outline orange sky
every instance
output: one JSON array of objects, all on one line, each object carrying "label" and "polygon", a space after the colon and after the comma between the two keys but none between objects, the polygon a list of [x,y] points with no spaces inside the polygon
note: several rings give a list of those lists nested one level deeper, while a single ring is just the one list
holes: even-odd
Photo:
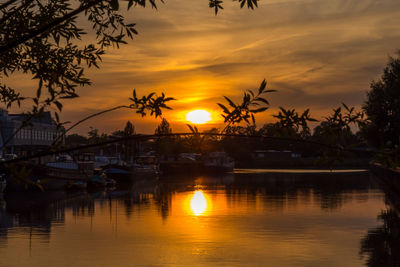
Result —
[{"label": "orange sky", "polygon": [[[260,0],[258,10],[239,9],[239,2],[225,1],[223,11],[215,17],[213,10],[208,8],[208,1],[180,0],[167,0],[158,10],[138,8],[125,12],[128,21],[137,23],[138,36],[120,49],[109,49],[99,69],[89,70],[88,75],[94,85],[79,89],[80,98],[66,102],[61,119],[75,121],[86,115],[127,102],[133,88],[141,94],[152,91],[163,92],[178,99],[170,104],[175,110],[165,113],[165,117],[171,124],[174,131],[186,130],[185,113],[193,109],[206,109],[211,111],[214,120],[219,120],[217,102],[223,101],[222,95],[241,97],[241,90],[256,88],[265,77],[268,82],[268,87],[279,91],[269,96],[271,110],[257,118],[259,127],[266,122],[279,106],[302,109],[310,106],[313,117],[320,118],[342,102],[356,106],[361,104],[372,80],[378,78],[390,55],[394,55],[400,41],[400,0]],[[91,125],[105,132],[110,132],[123,128],[127,120],[131,120],[138,132],[151,133],[160,121],[149,118],[141,118],[131,111],[119,111],[88,122],[77,129],[81,133],[86,133]],[[19,87],[28,90],[29,82],[14,81]],[[205,128],[216,126],[208,124]]]}]

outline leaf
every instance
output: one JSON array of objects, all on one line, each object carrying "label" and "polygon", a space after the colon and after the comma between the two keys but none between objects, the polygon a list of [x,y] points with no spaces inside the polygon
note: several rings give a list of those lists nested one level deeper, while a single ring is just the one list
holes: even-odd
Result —
[{"label": "leaf", "polygon": [[216,104],[219,105],[223,110],[223,112],[229,114],[229,110],[223,105],[219,103]]},{"label": "leaf", "polygon": [[228,102],[231,107],[236,108],[237,107],[233,102],[233,101],[228,98],[229,97],[224,96],[224,97]]},{"label": "leaf", "polygon": [[54,101],[54,103],[57,107],[59,111],[62,111],[62,107],[63,107],[62,103],[61,103],[58,101]]},{"label": "leaf", "polygon": [[266,84],[266,79],[264,79],[261,83],[259,89],[258,94],[260,94],[265,90],[266,86],[267,82]]},{"label": "leaf", "polygon": [[134,2],[133,0],[129,0],[128,6],[127,9],[129,10],[132,6]]},{"label": "leaf", "polygon": [[36,93],[38,100],[40,98],[42,89],[43,80],[41,79],[39,81],[39,85]]},{"label": "leaf", "polygon": [[195,133],[195,131],[193,127],[189,124],[186,124],[190,130],[191,132]]},{"label": "leaf", "polygon": [[263,108],[253,109],[255,110],[250,110],[250,112],[255,113],[257,113],[265,111],[269,108],[267,107],[261,107]]},{"label": "leaf", "polygon": [[119,7],[119,0],[111,0],[110,3],[111,7],[114,11],[118,11]]},{"label": "leaf", "polygon": [[268,105],[269,105],[269,103],[266,99],[259,97],[254,100],[256,101],[260,101]]}]

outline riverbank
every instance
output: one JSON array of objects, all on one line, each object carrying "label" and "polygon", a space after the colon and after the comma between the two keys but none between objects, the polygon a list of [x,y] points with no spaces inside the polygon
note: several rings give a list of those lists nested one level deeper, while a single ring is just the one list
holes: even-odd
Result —
[{"label": "riverbank", "polygon": [[334,162],[334,164],[329,164],[328,160],[323,160],[317,157],[309,157],[305,158],[289,158],[285,159],[279,158],[259,158],[246,162],[242,162],[238,161],[234,163],[237,168],[244,168],[267,169],[365,169],[369,168],[369,158],[351,158],[345,159],[341,162]]}]

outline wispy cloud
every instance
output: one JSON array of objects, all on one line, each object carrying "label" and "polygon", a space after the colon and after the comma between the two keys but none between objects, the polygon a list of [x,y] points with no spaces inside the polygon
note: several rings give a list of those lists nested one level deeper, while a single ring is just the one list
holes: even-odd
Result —
[{"label": "wispy cloud", "polygon": [[[263,78],[267,78],[268,86],[279,91],[270,96],[273,109],[282,106],[297,108],[310,107],[315,114],[320,114],[344,102],[354,105],[360,105],[371,80],[378,78],[389,56],[397,50],[400,42],[400,1],[396,0],[288,0],[260,0],[258,9],[252,11],[240,9],[237,2],[225,1],[225,9],[216,17],[208,7],[206,1],[171,0],[160,6],[158,11],[139,8],[127,13],[128,20],[137,23],[140,34],[131,42],[118,50],[110,50],[99,70],[89,71],[94,84],[92,88],[85,88],[79,92],[83,97],[66,106],[63,116],[66,120],[76,120],[89,109],[93,111],[122,103],[129,97],[133,87],[143,94],[151,91],[164,92],[180,100],[172,104],[176,110],[165,114],[173,125],[181,123],[177,117],[189,110],[200,107],[216,111],[216,102],[224,95],[239,96],[241,90],[257,87]],[[129,112],[120,112],[115,116],[91,122],[94,126],[106,131],[122,128],[126,119],[130,118],[145,131],[151,131],[159,121],[148,119],[143,120]],[[271,118],[267,115],[260,117],[261,121]]]}]

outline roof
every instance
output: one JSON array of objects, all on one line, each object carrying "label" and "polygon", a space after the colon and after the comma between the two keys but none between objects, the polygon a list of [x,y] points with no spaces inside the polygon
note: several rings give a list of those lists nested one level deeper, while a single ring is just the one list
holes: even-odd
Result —
[{"label": "roof", "polygon": [[[30,119],[30,122],[37,123],[49,124],[53,124],[53,119],[52,121],[51,115],[49,111],[46,111],[42,113],[41,116],[33,117],[35,118]],[[29,114],[20,113],[22,114],[9,114],[9,118],[10,116],[12,120],[15,120],[24,121],[28,115]]]}]

